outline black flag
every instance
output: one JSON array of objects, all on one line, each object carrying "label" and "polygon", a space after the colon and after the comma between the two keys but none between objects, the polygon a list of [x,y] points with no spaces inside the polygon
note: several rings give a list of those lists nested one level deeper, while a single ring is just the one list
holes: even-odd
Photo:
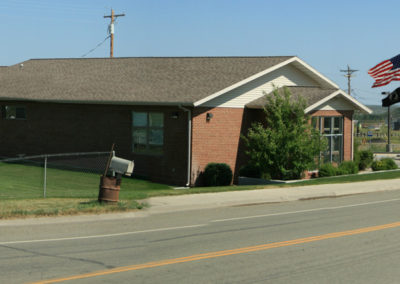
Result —
[{"label": "black flag", "polygon": [[389,107],[389,106],[394,104],[398,102],[400,102],[400,87],[399,87],[389,94],[386,98],[382,99],[382,107]]}]

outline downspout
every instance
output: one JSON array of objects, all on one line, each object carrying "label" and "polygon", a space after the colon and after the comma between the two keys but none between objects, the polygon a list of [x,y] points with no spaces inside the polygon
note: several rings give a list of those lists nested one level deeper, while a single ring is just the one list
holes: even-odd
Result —
[{"label": "downspout", "polygon": [[351,117],[351,161],[354,161],[354,119],[353,121],[354,111]]},{"label": "downspout", "polygon": [[183,111],[188,112],[188,157],[187,176],[187,180],[186,187],[188,187],[190,186],[191,178],[191,148],[192,130],[192,111],[180,105],[178,107],[183,110]]}]

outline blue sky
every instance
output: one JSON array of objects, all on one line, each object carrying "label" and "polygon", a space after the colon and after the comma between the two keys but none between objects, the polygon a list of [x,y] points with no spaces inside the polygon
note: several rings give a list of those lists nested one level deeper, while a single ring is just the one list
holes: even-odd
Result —
[{"label": "blue sky", "polygon": [[[400,53],[400,37],[396,35],[400,8],[400,1],[384,0],[377,1],[367,0],[338,0],[334,1],[292,0],[141,0],[0,0],[0,15],[2,19],[2,44],[0,48],[0,65],[12,65],[33,58],[78,58],[85,54],[106,38],[109,19],[102,18],[113,8],[116,13],[126,13],[125,17],[118,17],[115,28],[115,43],[114,56],[119,57],[142,56],[259,56],[296,55],[339,85],[342,89],[347,90],[347,80],[340,71],[348,66],[359,70],[352,79],[353,95],[363,103],[381,105],[382,91],[390,91],[400,86],[400,82],[393,82],[384,87],[371,89],[373,81],[367,74],[367,70],[383,60],[388,59]],[[85,57],[109,57],[109,41],[106,42]]]}]

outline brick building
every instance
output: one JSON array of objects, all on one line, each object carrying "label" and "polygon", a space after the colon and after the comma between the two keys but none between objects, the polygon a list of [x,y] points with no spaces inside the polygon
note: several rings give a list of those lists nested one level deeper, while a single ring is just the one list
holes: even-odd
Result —
[{"label": "brick building", "polygon": [[245,133],[252,122],[260,119],[265,101],[264,97],[276,87],[288,86],[295,98],[302,96],[307,102],[306,112],[313,116],[313,122],[329,140],[329,150],[324,156],[324,160],[338,162],[352,159],[352,117],[354,110],[370,113],[369,109],[344,92],[334,83],[297,57],[218,57],[132,58],[58,59],[33,59],[16,65],[0,68],[0,157],[11,157],[22,154],[27,155],[74,152],[107,151],[112,143],[116,143],[118,156],[135,160],[135,174],[148,177],[152,180],[177,185],[193,185],[200,182],[199,176],[208,162],[223,162],[230,165],[236,176],[240,167],[246,160],[240,140],[240,134]]}]

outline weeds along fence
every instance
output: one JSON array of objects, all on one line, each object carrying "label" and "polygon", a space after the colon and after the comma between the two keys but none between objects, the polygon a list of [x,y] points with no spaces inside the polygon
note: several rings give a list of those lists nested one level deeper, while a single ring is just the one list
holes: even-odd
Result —
[{"label": "weeds along fence", "polygon": [[110,152],[86,152],[84,153],[68,153],[41,155],[12,158],[0,159],[0,199],[38,198],[42,197],[63,198],[96,198],[98,193],[98,188],[100,175],[104,172]]}]

